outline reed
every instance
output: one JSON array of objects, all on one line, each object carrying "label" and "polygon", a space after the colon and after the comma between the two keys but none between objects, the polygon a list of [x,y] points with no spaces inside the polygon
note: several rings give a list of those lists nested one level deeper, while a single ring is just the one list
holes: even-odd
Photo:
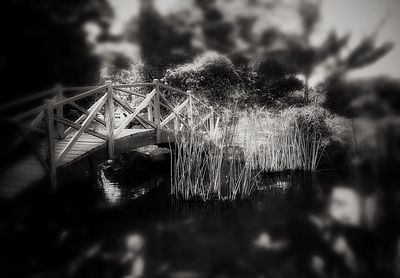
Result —
[{"label": "reed", "polygon": [[171,194],[178,198],[206,200],[231,200],[248,198],[253,192],[259,181],[259,172],[274,172],[292,170],[316,171],[327,141],[328,128],[324,125],[325,116],[312,108],[294,108],[275,113],[250,111],[242,112],[227,111],[224,115],[224,121],[226,125],[217,132],[218,136],[211,136],[194,132],[176,132],[175,137],[175,144],[171,185]]},{"label": "reed", "polygon": [[180,132],[175,134],[175,147],[174,151],[175,155],[173,162],[174,165],[172,173],[173,178],[171,186],[171,195],[187,200],[191,199],[208,200],[231,200],[248,198],[252,193],[257,181],[257,175],[254,170],[251,160],[247,160],[242,151],[235,149],[231,150],[229,146],[232,139],[232,127],[224,129],[220,134],[219,138],[214,140],[207,136],[201,134],[186,132]]},{"label": "reed", "polygon": [[308,111],[304,108],[300,109],[288,109],[278,113],[259,112],[251,111],[241,116],[238,126],[237,144],[243,146],[245,151],[252,161],[252,165],[259,169],[270,172],[290,170],[296,170],[315,171],[326,147],[329,134],[328,128],[324,123],[324,116],[312,110]]}]

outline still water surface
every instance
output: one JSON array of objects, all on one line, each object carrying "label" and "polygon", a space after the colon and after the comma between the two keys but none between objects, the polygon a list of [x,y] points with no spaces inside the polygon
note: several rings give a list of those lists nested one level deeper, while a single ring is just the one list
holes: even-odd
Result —
[{"label": "still water surface", "polygon": [[35,191],[10,207],[4,205],[1,230],[1,277],[399,277],[400,247],[398,222],[399,210],[396,204],[399,195],[395,191],[388,194],[378,190],[364,192],[348,179],[344,181],[339,173],[329,174],[307,175],[303,173],[292,173],[265,175],[252,199],[234,202],[185,202],[172,199],[169,194],[170,177],[168,172],[150,171],[135,173],[112,174],[99,170],[95,181],[66,188],[52,196]]}]

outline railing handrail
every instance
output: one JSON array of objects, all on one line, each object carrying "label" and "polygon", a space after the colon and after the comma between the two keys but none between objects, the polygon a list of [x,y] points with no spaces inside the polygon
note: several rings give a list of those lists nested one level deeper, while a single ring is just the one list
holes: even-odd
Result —
[{"label": "railing handrail", "polygon": [[102,85],[85,92],[82,93],[68,98],[66,98],[58,102],[55,102],[54,105],[55,108],[62,106],[71,102],[74,102],[80,99],[93,95],[102,91],[107,88],[107,85]]},{"label": "railing handrail", "polygon": [[139,87],[153,86],[156,85],[152,82],[141,82],[143,83],[139,83],[123,84],[119,84],[113,85],[113,88],[117,88],[115,89],[122,88]]},{"label": "railing handrail", "polygon": [[[180,130],[184,127],[191,132],[196,131],[206,131],[212,138],[218,129],[219,117],[214,122],[214,115],[218,115],[211,106],[194,96],[191,91],[183,91],[162,83],[155,78],[151,83],[120,84],[114,85],[110,82],[100,86],[70,87],[63,88],[59,85],[38,95],[45,96],[51,93],[55,93],[54,97],[43,104],[11,118],[14,121],[27,130],[44,133],[45,135],[47,161],[42,161],[49,174],[51,185],[56,186],[56,173],[57,167],[62,165],[63,161],[81,137],[83,133],[87,133],[105,141],[107,145],[109,158],[113,159],[115,150],[114,141],[118,139],[121,133],[136,119],[145,129],[154,128],[156,142],[161,142],[160,131],[164,129]],[[73,121],[64,117],[64,105],[70,105],[83,114]],[[128,115],[122,120],[119,127],[115,129],[115,103],[127,111]],[[135,108],[123,98],[119,99],[117,91],[143,98]],[[94,95],[98,96],[95,103],[88,109],[80,106],[76,101]],[[56,138],[69,140],[59,154],[56,153]],[[152,86],[154,88],[145,94],[140,93],[131,88]],[[106,131],[91,129],[93,121],[102,124]],[[29,125],[23,124],[20,120],[25,119],[38,113]],[[21,101],[15,101],[15,103],[21,103],[40,98],[36,95],[27,97]],[[78,94],[66,98],[62,93],[69,91],[78,91]],[[104,111],[105,121],[96,116],[100,111]],[[177,93],[184,97],[178,97],[175,101],[167,99],[177,97],[170,92]],[[43,120],[45,129],[43,131],[39,125]],[[74,130],[71,137],[67,136]],[[147,108],[147,118],[145,115]]]}]

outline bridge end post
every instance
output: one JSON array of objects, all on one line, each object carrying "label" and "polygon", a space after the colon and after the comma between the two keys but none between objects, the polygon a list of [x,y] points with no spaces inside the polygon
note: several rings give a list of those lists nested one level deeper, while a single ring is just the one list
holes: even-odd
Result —
[{"label": "bridge end post", "polygon": [[159,142],[160,142],[160,125],[161,121],[160,112],[160,88],[159,83],[161,82],[157,79],[154,79],[153,82],[155,84],[156,94],[154,95],[153,110],[153,116],[154,122],[156,129],[156,141]]},{"label": "bridge end post", "polygon": [[54,100],[47,100],[46,103],[45,117],[46,125],[47,161],[48,165],[48,170],[49,182],[52,190],[55,190],[57,186],[57,174],[56,170],[57,164],[55,152],[55,143],[54,120]]},{"label": "bridge end post", "polygon": [[115,125],[114,120],[114,110],[113,95],[113,91],[112,82],[110,81],[106,81],[107,87],[107,98],[105,110],[106,122],[107,133],[108,139],[108,155],[110,160],[114,159],[115,150],[114,141],[115,140],[114,135],[114,129]]}]

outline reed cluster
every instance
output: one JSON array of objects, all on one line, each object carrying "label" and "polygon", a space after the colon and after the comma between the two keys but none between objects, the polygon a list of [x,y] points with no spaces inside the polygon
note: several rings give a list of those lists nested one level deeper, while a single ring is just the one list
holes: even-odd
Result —
[{"label": "reed cluster", "polygon": [[209,137],[202,134],[186,132],[180,132],[175,135],[175,145],[171,186],[171,195],[188,200],[188,199],[211,200],[227,200],[244,199],[250,196],[254,189],[257,181],[257,174],[253,169],[255,168],[251,160],[246,159],[244,152],[241,148],[230,147],[231,138],[229,129],[224,129],[220,134],[219,138],[213,140]]},{"label": "reed cluster", "polygon": [[172,164],[171,194],[184,199],[219,200],[231,200],[250,197],[260,180],[259,176],[260,172],[275,172],[292,170],[315,171],[329,139],[329,128],[325,123],[327,116],[324,111],[317,108],[291,108],[275,113],[262,112],[258,111],[234,112],[230,111],[224,114],[224,120],[225,126],[212,136],[203,133],[189,132],[179,132],[175,134],[175,155]]},{"label": "reed cluster", "polygon": [[247,155],[252,161],[252,165],[259,169],[269,172],[273,172],[289,170],[296,170],[315,171],[321,158],[329,139],[329,128],[325,123],[325,119],[326,115],[321,115],[321,111],[314,111],[313,109],[301,108],[291,108],[274,114],[266,112],[259,112],[251,111],[241,116],[238,125],[238,132],[236,138],[236,144],[243,146]]}]

